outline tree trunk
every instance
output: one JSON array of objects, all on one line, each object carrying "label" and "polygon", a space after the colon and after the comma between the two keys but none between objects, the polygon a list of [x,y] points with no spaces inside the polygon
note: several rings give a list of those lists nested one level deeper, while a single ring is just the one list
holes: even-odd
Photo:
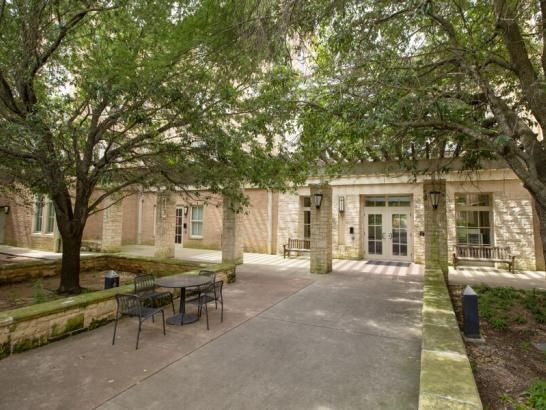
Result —
[{"label": "tree trunk", "polygon": [[61,231],[62,241],[62,257],[61,278],[58,290],[59,293],[68,294],[79,294],[81,291],[79,279],[80,269],[80,250],[83,233],[83,229],[79,229],[69,235],[63,235]]},{"label": "tree trunk", "polygon": [[536,255],[536,259],[542,257],[543,261],[546,256],[546,204],[540,204],[535,198],[535,207],[538,217],[542,247],[542,255]]}]

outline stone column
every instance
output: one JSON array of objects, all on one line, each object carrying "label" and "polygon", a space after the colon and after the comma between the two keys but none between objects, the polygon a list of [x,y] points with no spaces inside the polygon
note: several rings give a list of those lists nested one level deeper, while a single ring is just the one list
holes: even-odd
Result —
[{"label": "stone column", "polygon": [[122,201],[116,202],[117,198],[109,198],[105,200],[105,205],[106,209],[103,212],[102,237],[101,248],[102,252],[118,252],[121,250],[122,240],[122,232],[123,212]]},{"label": "stone column", "polygon": [[[425,225],[425,263],[428,268],[440,268],[447,276],[448,268],[448,252],[447,229],[446,185],[446,180],[428,180],[423,182]],[[430,191],[436,191],[441,192],[437,209],[433,209],[430,198]]]},{"label": "stone column", "polygon": [[175,243],[176,205],[175,197],[171,192],[166,191],[157,193],[156,217],[155,248],[154,256],[162,258],[173,258],[175,255]]},{"label": "stone column", "polygon": [[[332,187],[328,184],[310,184],[311,208],[311,229],[310,272],[319,274],[332,272]],[[317,208],[315,202],[315,194],[322,194],[321,208]]]},{"label": "stone column", "polygon": [[228,263],[243,264],[243,245],[241,227],[242,229],[241,222],[242,215],[233,210],[237,205],[227,198],[224,198],[223,205],[222,257],[222,263]]}]

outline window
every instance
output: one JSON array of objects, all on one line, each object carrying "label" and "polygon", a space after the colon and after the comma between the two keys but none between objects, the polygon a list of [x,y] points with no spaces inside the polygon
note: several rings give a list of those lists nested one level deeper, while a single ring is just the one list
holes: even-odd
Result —
[{"label": "window", "polygon": [[52,201],[48,201],[46,227],[45,233],[50,234],[54,232],[55,220],[55,210],[54,205]]},{"label": "window", "polygon": [[304,197],[303,198],[303,227],[304,239],[310,239],[311,237],[311,198],[308,196]]},{"label": "window", "polygon": [[177,207],[176,210],[175,234],[175,243],[178,244],[182,244],[183,234],[183,224],[184,208],[180,207]]},{"label": "window", "polygon": [[37,233],[41,233],[43,224],[43,216],[44,200],[43,195],[35,195],[34,209],[33,232]]},{"label": "window", "polygon": [[489,246],[493,245],[492,228],[492,221],[491,198],[490,194],[455,194],[456,212],[456,220],[457,244],[479,246]]},{"label": "window", "polygon": [[157,205],[153,205],[153,235],[155,238],[157,231]]},{"label": "window", "polygon": [[191,206],[191,237],[198,238],[203,238],[203,206]]},{"label": "window", "polygon": [[409,207],[411,204],[411,195],[390,195],[388,196],[367,196],[365,200],[365,207],[384,207],[386,206],[391,207]]}]

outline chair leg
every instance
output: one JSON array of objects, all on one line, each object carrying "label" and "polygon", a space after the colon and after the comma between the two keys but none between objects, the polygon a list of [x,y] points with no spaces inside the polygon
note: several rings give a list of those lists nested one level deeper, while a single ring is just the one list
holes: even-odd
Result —
[{"label": "chair leg", "polygon": [[209,330],[209,324],[208,309],[207,305],[209,304],[206,303],[204,304],[205,308],[206,322],[207,326],[207,330]]},{"label": "chair leg", "polygon": [[223,299],[220,300],[221,306],[221,322],[223,322]]},{"label": "chair leg", "polygon": [[138,350],[139,340],[141,330],[141,326],[142,322],[140,318],[139,319],[139,324],[137,336],[136,345],[136,350]]},{"label": "chair leg", "polygon": [[162,318],[163,327],[163,331],[164,335],[166,335],[165,322],[165,315],[163,310],[161,310]]},{"label": "chair leg", "polygon": [[116,317],[115,322],[113,335],[112,344],[113,345],[115,344],[115,340],[117,327],[118,321],[117,313],[116,312]]}]

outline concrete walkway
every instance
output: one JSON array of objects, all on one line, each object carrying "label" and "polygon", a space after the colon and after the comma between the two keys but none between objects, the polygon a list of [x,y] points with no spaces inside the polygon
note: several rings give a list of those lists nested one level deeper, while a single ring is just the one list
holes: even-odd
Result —
[{"label": "concrete walkway", "polygon": [[225,289],[226,308],[224,323],[219,323],[219,313],[211,310],[211,331],[206,330],[204,321],[182,327],[168,326],[167,336],[163,336],[158,324],[146,323],[141,338],[141,349],[134,350],[136,323],[131,319],[122,319],[115,347],[111,346],[112,324],[0,361],[1,409],[12,409],[86,409],[99,407],[106,409],[158,409],[177,408],[200,409],[328,409],[417,408],[419,381],[421,330],[422,267],[415,265],[405,266],[357,261],[335,261],[333,274],[321,276],[307,274],[307,260],[283,260],[276,256],[278,263],[246,263],[238,268],[238,281]]},{"label": "concrete walkway", "polygon": [[460,266],[456,268],[449,267],[449,285],[485,284],[491,287],[511,287],[519,289],[546,289],[546,272],[540,271],[516,271],[516,273],[512,273],[508,271],[491,267],[482,267]]}]

